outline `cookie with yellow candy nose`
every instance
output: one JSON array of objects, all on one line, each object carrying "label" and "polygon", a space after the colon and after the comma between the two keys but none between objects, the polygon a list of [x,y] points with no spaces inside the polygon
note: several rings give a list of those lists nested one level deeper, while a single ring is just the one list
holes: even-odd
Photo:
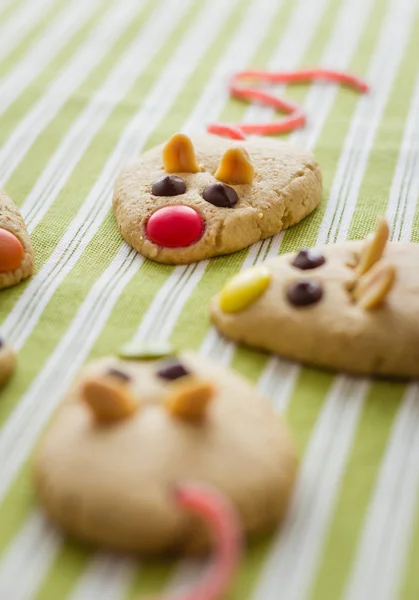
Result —
[{"label": "cookie with yellow candy nose", "polygon": [[103,359],[87,367],[71,389],[55,416],[38,450],[34,468],[36,488],[41,502],[52,519],[70,534],[92,543],[121,550],[154,553],[169,551],[194,552],[208,547],[210,540],[200,522],[184,513],[173,501],[172,488],[185,482],[196,481],[221,493],[237,511],[245,532],[250,535],[275,527],[282,518],[289,502],[297,467],[296,455],[287,427],[273,409],[248,382],[236,374],[192,353],[182,353],[177,356],[146,360]]},{"label": "cookie with yellow candy nose", "polygon": [[364,241],[351,241],[315,249],[304,249],[297,253],[283,255],[234,277],[213,300],[211,306],[211,318],[218,330],[230,339],[295,360],[326,368],[364,374],[416,378],[419,374],[419,244],[388,242],[389,228],[385,220],[380,218],[374,233]]},{"label": "cookie with yellow candy nose", "polygon": [[209,135],[203,135],[190,138],[182,134],[175,134],[168,142],[147,152],[123,171],[116,182],[113,205],[119,229],[125,240],[141,254],[158,262],[172,264],[183,264],[237,251],[270,236],[298,222],[311,212],[320,203],[322,187],[320,169],[312,154],[288,144],[265,138],[256,138],[236,142]]},{"label": "cookie with yellow candy nose", "polygon": [[34,254],[31,242],[23,219],[20,213],[12,201],[4,191],[0,190],[0,290],[14,285],[27,278],[33,273],[34,263]]}]

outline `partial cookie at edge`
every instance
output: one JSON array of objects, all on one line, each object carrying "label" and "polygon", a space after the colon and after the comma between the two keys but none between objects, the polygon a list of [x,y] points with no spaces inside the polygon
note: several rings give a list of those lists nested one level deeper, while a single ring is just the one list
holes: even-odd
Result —
[{"label": "partial cookie at edge", "polygon": [[[361,242],[346,242],[341,244],[325,246],[319,249],[326,259],[325,263],[314,269],[302,270],[293,266],[296,254],[283,255],[265,263],[272,273],[271,282],[265,293],[244,310],[230,314],[221,308],[219,294],[211,302],[211,318],[218,330],[232,340],[260,349],[277,353],[287,358],[326,368],[357,373],[404,377],[419,377],[419,323],[417,316],[419,309],[419,270],[419,244],[388,243],[381,260],[373,266],[379,276],[387,277],[393,264],[396,272],[394,281],[383,281],[386,295],[378,306],[367,307],[354,296],[356,272],[354,258],[360,255],[365,245]],[[287,297],[290,284],[301,280],[319,283],[323,290],[321,299],[313,304],[304,306],[293,306]]]},{"label": "partial cookie at edge", "polygon": [[18,268],[12,271],[0,272],[0,290],[6,288],[13,286],[32,275],[34,267],[34,251],[23,218],[14,203],[4,191],[0,190],[0,229],[5,229],[17,237],[22,244],[24,253],[22,262]]}]

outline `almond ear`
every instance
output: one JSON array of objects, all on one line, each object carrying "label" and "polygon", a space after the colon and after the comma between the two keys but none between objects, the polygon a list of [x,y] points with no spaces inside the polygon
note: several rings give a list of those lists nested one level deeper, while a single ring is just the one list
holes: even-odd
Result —
[{"label": "almond ear", "polygon": [[227,149],[222,158],[215,174],[215,178],[222,182],[229,184],[248,184],[252,183],[254,176],[254,169],[247,151],[239,147],[233,147],[228,149]]},{"label": "almond ear", "polygon": [[385,301],[386,298],[394,285],[396,278],[396,270],[394,265],[377,262],[370,270],[360,277],[353,291],[353,296],[362,309],[369,310],[375,308]]},{"label": "almond ear", "polygon": [[187,421],[202,421],[207,414],[209,402],[213,399],[215,392],[214,386],[211,381],[200,380],[192,376],[187,376],[176,381],[171,384],[169,393],[165,400],[165,407],[171,415]]},{"label": "almond ear", "polygon": [[182,172],[187,173],[196,173],[200,171],[196,158],[194,147],[189,137],[181,133],[177,133],[171,137],[164,147],[162,154],[164,170],[168,173]]},{"label": "almond ear", "polygon": [[389,225],[384,217],[380,217],[378,218],[375,232],[366,239],[365,243],[360,255],[359,260],[355,268],[356,272],[359,276],[365,273],[376,263],[380,260],[384,252],[390,233]]},{"label": "almond ear", "polygon": [[139,404],[127,383],[106,374],[102,377],[92,377],[87,379],[82,383],[81,388],[82,399],[89,407],[96,421],[100,423],[113,423],[129,417],[138,410]]}]

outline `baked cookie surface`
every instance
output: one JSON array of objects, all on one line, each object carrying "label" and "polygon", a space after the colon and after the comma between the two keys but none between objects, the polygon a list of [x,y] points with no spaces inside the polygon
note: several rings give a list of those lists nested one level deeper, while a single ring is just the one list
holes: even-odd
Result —
[{"label": "baked cookie surface", "polygon": [[183,264],[234,252],[262,239],[269,237],[298,222],[311,212],[320,203],[322,187],[320,168],[312,154],[288,144],[265,138],[255,138],[235,143],[220,137],[205,135],[189,138],[177,133],[166,145],[160,145],[147,152],[123,171],[116,182],[113,205],[119,229],[125,240],[140,253],[154,261],[171,264]]},{"label": "baked cookie surface", "polygon": [[[278,257],[233,279],[212,302],[211,315],[213,323],[227,337],[250,346],[280,354],[284,357],[322,367],[358,373],[408,377],[419,377],[419,323],[417,316],[419,309],[419,244],[386,243],[386,224],[382,222],[375,235],[365,242],[347,242]],[[248,283],[238,291],[243,299],[243,288],[248,295],[240,305],[232,305],[233,292],[245,275]],[[253,280],[253,296],[249,298],[249,286]],[[266,277],[261,288],[261,276]]]},{"label": "baked cookie surface", "polygon": [[23,218],[15,205],[5,192],[0,190],[0,290],[6,288],[13,286],[32,275],[34,266],[34,254],[32,246]]},{"label": "baked cookie surface", "polygon": [[290,497],[296,472],[297,460],[288,431],[282,420],[248,383],[239,376],[193,354],[185,353],[176,358],[146,361],[125,361],[113,358],[103,359],[85,369],[57,412],[37,452],[34,468],[36,488],[47,513],[69,533],[93,543],[122,550],[152,553],[171,551],[192,552],[206,548],[209,542],[206,530],[199,522],[184,514],[174,503],[170,492],[174,485],[193,480],[211,486],[227,497],[237,511],[246,533],[253,534],[273,527],[282,518]]}]

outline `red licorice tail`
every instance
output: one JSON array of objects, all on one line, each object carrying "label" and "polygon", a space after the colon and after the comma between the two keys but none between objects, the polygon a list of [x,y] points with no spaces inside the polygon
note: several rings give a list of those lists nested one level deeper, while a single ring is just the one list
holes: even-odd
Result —
[{"label": "red licorice tail", "polygon": [[174,491],[174,498],[179,505],[186,510],[201,517],[208,525],[212,531],[215,541],[215,548],[212,559],[203,577],[188,591],[180,595],[164,597],[158,600],[219,600],[227,590],[236,571],[241,554],[242,538],[239,520],[234,510],[227,500],[218,492],[205,486],[191,483],[179,485]]},{"label": "red licorice tail", "polygon": [[208,124],[207,132],[234,139],[245,139],[245,134],[269,135],[289,132],[304,126],[306,121],[305,114],[299,105],[275,96],[258,88],[242,85],[238,82],[243,79],[251,79],[271,83],[296,83],[323,80],[335,82],[352,88],[361,93],[369,91],[368,85],[358,77],[338,71],[323,69],[308,69],[292,72],[268,72],[257,70],[248,70],[237,73],[231,77],[229,84],[229,91],[232,96],[250,102],[258,102],[284,112],[290,115],[281,120],[266,124],[260,123]]},{"label": "red licorice tail", "polygon": [[259,70],[247,70],[239,72],[233,75],[230,81],[234,83],[243,79],[255,79],[263,82],[272,83],[281,83],[285,84],[294,83],[302,83],[325,80],[347,86],[362,93],[369,92],[369,85],[359,77],[343,72],[329,69],[313,68],[294,71],[270,72]]}]

